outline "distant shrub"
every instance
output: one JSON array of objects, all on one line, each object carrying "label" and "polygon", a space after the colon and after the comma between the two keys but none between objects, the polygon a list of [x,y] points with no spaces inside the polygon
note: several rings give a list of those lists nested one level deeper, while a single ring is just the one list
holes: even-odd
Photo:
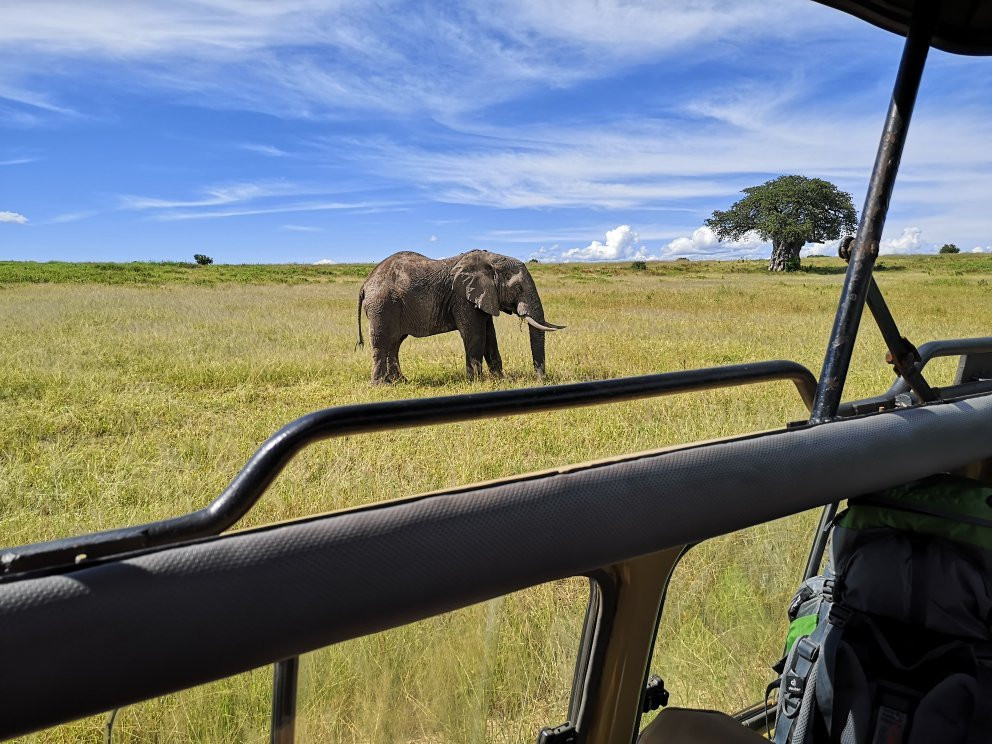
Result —
[{"label": "distant shrub", "polygon": [[213,263],[213,259],[207,255],[201,254],[194,254],[193,257],[197,264],[202,265],[209,265]]},{"label": "distant shrub", "polygon": [[691,260],[686,257],[680,257],[676,259],[676,262],[688,262]]},{"label": "distant shrub", "polygon": [[634,261],[631,265],[631,269],[635,271],[644,271],[647,269],[647,265],[645,261]]},{"label": "distant shrub", "polygon": [[955,254],[960,253],[960,249],[954,244],[944,244],[939,250],[939,254]]},{"label": "distant shrub", "polygon": [[529,265],[530,264],[539,264],[540,262],[539,260],[535,258],[532,258],[528,260]]}]

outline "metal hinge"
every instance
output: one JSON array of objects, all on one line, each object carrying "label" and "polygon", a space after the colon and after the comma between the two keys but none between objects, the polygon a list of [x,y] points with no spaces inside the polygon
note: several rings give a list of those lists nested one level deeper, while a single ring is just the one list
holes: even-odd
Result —
[{"label": "metal hinge", "polygon": [[545,727],[540,730],[536,744],[576,744],[578,737],[576,728],[569,721],[556,727]]}]

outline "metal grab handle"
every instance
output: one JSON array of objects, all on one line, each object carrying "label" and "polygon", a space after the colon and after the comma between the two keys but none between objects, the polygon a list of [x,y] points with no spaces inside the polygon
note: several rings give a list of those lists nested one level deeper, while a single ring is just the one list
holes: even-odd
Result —
[{"label": "metal grab handle", "polygon": [[209,506],[182,516],[146,524],[0,550],[0,580],[28,571],[69,566],[95,558],[216,535],[237,523],[253,506],[287,463],[307,445],[323,439],[348,435],[576,407],[780,380],[793,381],[808,408],[812,405],[817,380],[807,368],[795,362],[779,360],[614,379],[531,388],[333,407],[308,414],[285,425],[264,443],[225,490]]}]

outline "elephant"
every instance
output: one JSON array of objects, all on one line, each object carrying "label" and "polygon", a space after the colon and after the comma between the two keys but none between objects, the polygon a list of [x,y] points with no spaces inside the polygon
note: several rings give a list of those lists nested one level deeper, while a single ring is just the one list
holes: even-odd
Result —
[{"label": "elephant", "polygon": [[414,252],[405,251],[394,254],[375,266],[361,288],[358,301],[358,348],[364,346],[361,317],[363,305],[368,319],[373,359],[372,384],[403,381],[399,360],[399,347],[408,336],[423,337],[458,330],[465,348],[466,369],[469,381],[481,377],[483,358],[493,376],[501,377],[503,372],[493,320],[501,312],[518,315],[529,324],[530,343],[534,369],[541,380],[545,374],[545,334],[565,327],[546,322],[541,300],[533,279],[523,262],[514,258],[482,250],[475,250],[452,257],[435,260]]}]

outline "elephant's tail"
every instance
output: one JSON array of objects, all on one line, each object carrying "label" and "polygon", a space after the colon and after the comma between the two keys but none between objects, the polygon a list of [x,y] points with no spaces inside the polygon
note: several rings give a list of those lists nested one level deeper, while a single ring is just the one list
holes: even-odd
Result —
[{"label": "elephant's tail", "polygon": [[360,291],[358,302],[358,341],[355,347],[356,352],[359,348],[364,347],[364,341],[362,335],[361,313],[365,297],[365,287],[363,286]]}]

